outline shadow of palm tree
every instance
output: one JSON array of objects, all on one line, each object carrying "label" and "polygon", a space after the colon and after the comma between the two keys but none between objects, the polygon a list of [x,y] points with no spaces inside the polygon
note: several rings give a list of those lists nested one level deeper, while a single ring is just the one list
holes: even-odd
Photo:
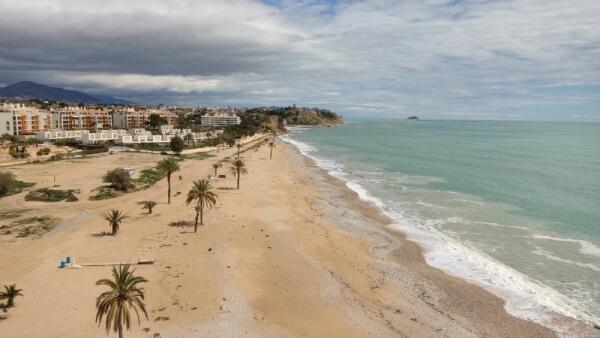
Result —
[{"label": "shadow of palm tree", "polygon": [[103,231],[101,232],[92,234],[93,237],[99,237],[112,236],[112,233],[107,231]]},{"label": "shadow of palm tree", "polygon": [[[169,223],[169,226],[177,228],[185,229],[186,227],[189,228],[194,226],[194,223],[190,221],[176,221]],[[190,231],[183,231],[180,233],[187,233]]]}]

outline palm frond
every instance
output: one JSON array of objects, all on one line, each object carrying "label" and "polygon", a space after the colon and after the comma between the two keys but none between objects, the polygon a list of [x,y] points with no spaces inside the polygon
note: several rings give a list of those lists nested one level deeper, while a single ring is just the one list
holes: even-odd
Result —
[{"label": "palm frond", "polygon": [[110,289],[102,293],[97,297],[96,302],[97,311],[96,316],[96,322],[100,325],[105,320],[105,328],[108,333],[112,329],[115,333],[124,327],[129,330],[131,327],[131,318],[130,309],[134,310],[139,324],[140,318],[139,313],[140,311],[148,318],[144,302],[144,290],[138,285],[147,282],[145,278],[138,276],[134,276],[135,269],[131,270],[129,265],[121,265],[112,268],[113,279],[102,279],[97,281],[96,285],[106,286]]}]

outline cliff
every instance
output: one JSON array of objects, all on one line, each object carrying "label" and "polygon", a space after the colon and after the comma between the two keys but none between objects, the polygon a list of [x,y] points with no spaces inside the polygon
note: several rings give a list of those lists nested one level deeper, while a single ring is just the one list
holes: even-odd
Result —
[{"label": "cliff", "polygon": [[255,108],[247,111],[246,114],[253,115],[261,115],[266,117],[268,122],[266,124],[273,129],[283,130],[284,125],[292,126],[297,125],[322,126],[330,126],[342,124],[343,122],[342,118],[334,112],[324,109],[291,106],[291,107],[267,107]]}]

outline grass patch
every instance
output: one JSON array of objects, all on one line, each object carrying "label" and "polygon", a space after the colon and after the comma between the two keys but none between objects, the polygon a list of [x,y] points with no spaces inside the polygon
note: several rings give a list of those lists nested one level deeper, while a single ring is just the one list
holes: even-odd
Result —
[{"label": "grass patch", "polygon": [[25,200],[30,201],[55,202],[65,201],[68,202],[74,202],[79,200],[74,194],[81,192],[78,190],[69,189],[65,190],[62,190],[46,188],[42,188],[34,191],[29,192],[25,197]]},{"label": "grass patch", "polygon": [[101,187],[97,187],[92,190],[95,193],[89,197],[89,200],[96,201],[111,199],[119,196],[120,194],[116,191],[110,187],[102,186]]},{"label": "grass patch", "polygon": [[[150,187],[166,177],[166,172],[159,169],[155,165],[155,167],[147,169],[140,171],[139,178],[135,179],[135,183],[138,189],[145,189]],[[179,162],[185,159],[180,157],[175,159]]]},{"label": "grass patch", "polygon": [[77,158],[69,159],[65,160],[65,162],[70,163],[89,163],[89,157],[80,157],[82,158]]},{"label": "grass patch", "polygon": [[139,178],[135,180],[138,186],[142,189],[148,188],[156,183],[166,177],[166,173],[154,167],[154,168],[145,169],[140,171]]},{"label": "grass patch", "polygon": [[8,225],[0,226],[0,235],[7,235],[16,234],[16,238],[22,238],[29,237],[38,238],[56,227],[58,219],[48,216],[41,216],[39,217],[29,217],[15,221]]},{"label": "grass patch", "polygon": [[38,217],[31,217],[23,219],[13,222],[14,225],[22,226],[19,231],[16,237],[22,238],[27,237],[33,237],[38,238],[55,228],[57,223],[57,219],[49,216],[42,216]]},{"label": "grass patch", "polygon": [[171,150],[169,145],[163,145],[152,143],[145,144],[143,143],[141,144],[135,144],[133,148],[137,150],[141,150],[160,151],[166,151],[164,152],[171,151]]},{"label": "grass patch", "polygon": [[215,157],[215,155],[203,152],[199,152],[197,153],[181,155],[182,158],[187,159],[201,160],[212,157]]},{"label": "grass patch", "polygon": [[7,209],[9,210],[4,210],[0,211],[0,220],[15,218],[17,218],[21,216],[25,213],[31,210],[32,209]]}]

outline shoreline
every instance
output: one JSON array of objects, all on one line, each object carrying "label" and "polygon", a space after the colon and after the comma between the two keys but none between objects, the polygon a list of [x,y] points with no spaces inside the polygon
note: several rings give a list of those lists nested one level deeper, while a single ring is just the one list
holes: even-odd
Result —
[{"label": "shoreline", "polygon": [[[417,246],[409,249],[419,254],[422,259],[418,264],[424,264],[430,269],[436,270],[451,278],[455,278],[471,287],[479,289],[493,300],[488,301],[498,304],[505,314],[517,320],[521,320],[550,330],[556,335],[577,336],[592,336],[597,333],[598,328],[587,324],[577,319],[571,318],[550,310],[547,312],[551,316],[547,323],[521,317],[507,311],[507,300],[500,295],[498,290],[491,289],[475,280],[470,280],[466,277],[449,272],[430,264],[425,257],[427,250],[419,240],[411,238],[408,233],[399,228],[393,228],[394,220],[384,212],[382,208],[372,201],[364,199],[359,193],[348,186],[349,181],[331,174],[328,170],[322,167],[311,157],[302,153],[296,144],[288,141],[284,141],[289,150],[302,157],[305,165],[311,170],[319,172],[327,182],[341,191],[345,199],[360,211],[362,215],[375,221],[388,233],[396,237],[400,241],[408,243],[402,245]],[[404,256],[398,254],[397,258],[401,260]],[[339,220],[334,220],[339,226]]]}]

